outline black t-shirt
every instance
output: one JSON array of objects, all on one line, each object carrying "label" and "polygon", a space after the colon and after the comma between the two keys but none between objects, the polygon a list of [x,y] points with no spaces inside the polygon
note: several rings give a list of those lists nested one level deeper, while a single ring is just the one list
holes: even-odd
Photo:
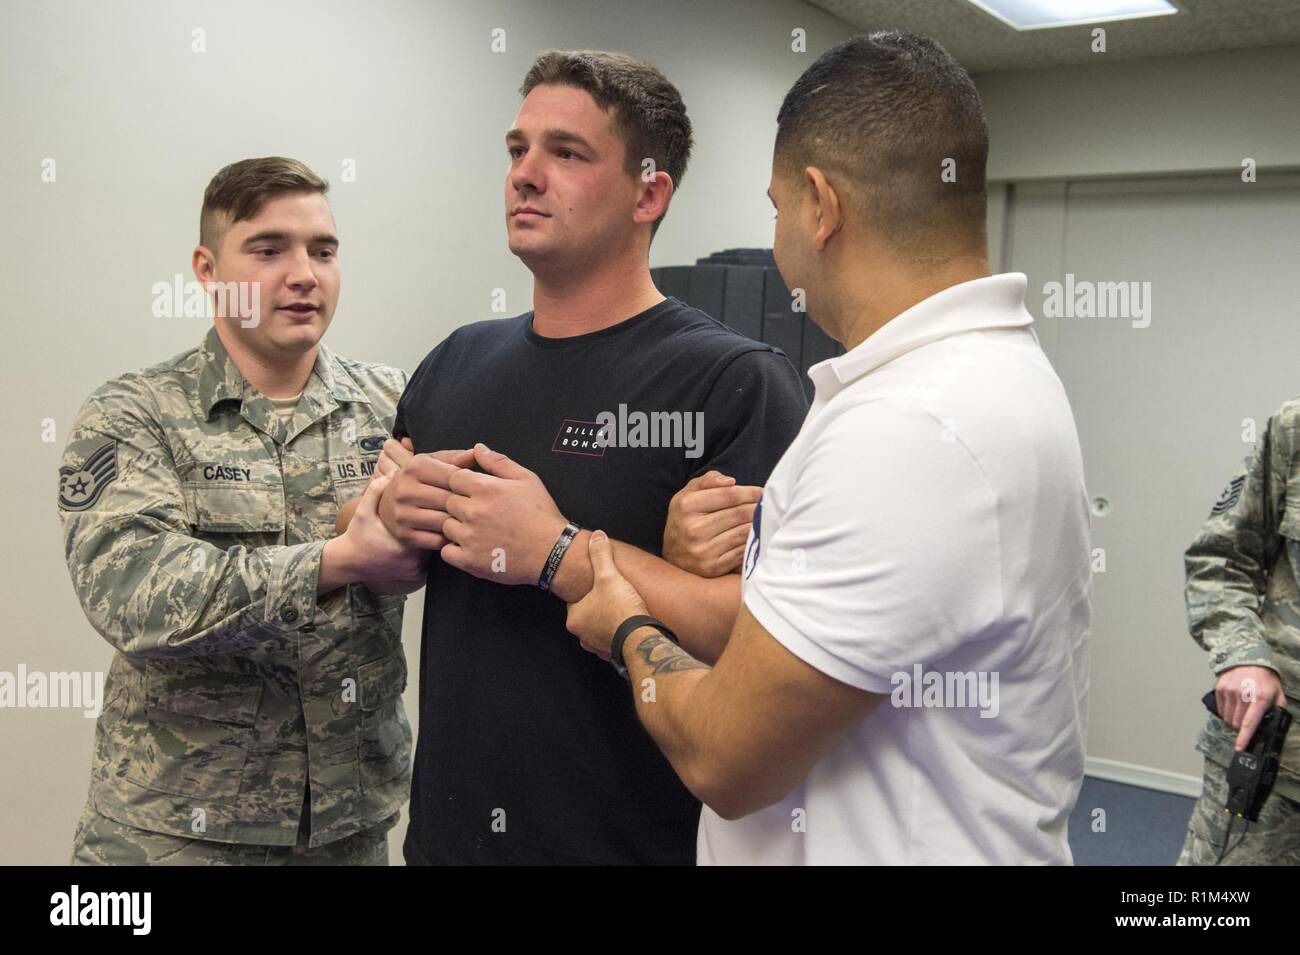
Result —
[{"label": "black t-shirt", "polygon": [[[506,586],[463,573],[435,559],[427,580],[419,677],[419,727],[405,856],[408,863],[693,863],[700,806],[639,723],[628,683],[565,630],[566,604],[535,586]],[[537,336],[530,315],[462,326],[431,352],[411,378],[397,409],[394,435],[411,437],[416,452],[469,447],[481,441],[538,474],[566,518],[659,555],[669,499],[692,477],[715,467],[743,484],[762,485],[799,428],[807,409],[798,374],[782,352],[744,337],[670,297],[635,317],[594,333],[559,339]],[[604,411],[616,417],[607,447],[595,439]],[[691,448],[648,445],[697,438],[686,416],[704,427]],[[639,411],[659,426],[637,428]],[[678,425],[661,415],[677,412]]]}]

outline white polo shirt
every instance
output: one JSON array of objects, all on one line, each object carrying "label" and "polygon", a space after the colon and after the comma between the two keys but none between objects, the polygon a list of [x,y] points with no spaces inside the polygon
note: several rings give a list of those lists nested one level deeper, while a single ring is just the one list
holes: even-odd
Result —
[{"label": "white polo shirt", "polygon": [[887,698],[862,722],[841,734],[788,799],[731,823],[704,808],[697,841],[700,864],[820,864],[1071,863],[1065,828],[1084,774],[1090,574],[1088,505],[1076,428],[1064,390],[1029,326],[1023,273],[1010,273],[969,281],[943,290],[894,318],[853,350],[809,369],[817,391],[808,418],[766,484],[747,547],[742,601],[761,625],[796,656],[832,678]]}]

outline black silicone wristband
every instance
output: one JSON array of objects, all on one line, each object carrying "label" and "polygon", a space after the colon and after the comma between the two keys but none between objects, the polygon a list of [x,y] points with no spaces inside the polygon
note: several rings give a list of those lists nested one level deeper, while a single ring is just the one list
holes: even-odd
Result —
[{"label": "black silicone wristband", "polygon": [[570,520],[561,532],[554,545],[549,555],[538,580],[538,587],[544,591],[549,591],[551,584],[563,557],[572,542],[580,531],[580,526]]}]

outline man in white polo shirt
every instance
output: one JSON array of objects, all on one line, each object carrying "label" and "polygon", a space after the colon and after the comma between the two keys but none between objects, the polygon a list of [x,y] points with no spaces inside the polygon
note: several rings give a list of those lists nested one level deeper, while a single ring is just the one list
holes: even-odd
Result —
[{"label": "man in white polo shirt", "polygon": [[790,90],[780,111],[770,195],[779,212],[774,252],[788,286],[806,291],[809,315],[847,350],[809,370],[817,392],[804,426],[765,485],[746,554],[742,602],[728,646],[714,668],[691,658],[647,612],[598,531],[588,545],[597,586],[569,611],[569,627],[587,648],[626,668],[640,718],[691,790],[705,802],[697,843],[700,863],[1069,863],[1066,826],[1084,771],[1090,580],[1087,501],[1076,430],[1065,392],[1030,328],[1023,274],[988,275],[984,179],[987,136],[978,96],[966,73],[938,45],[921,37],[892,33],[857,37],[823,55]]}]

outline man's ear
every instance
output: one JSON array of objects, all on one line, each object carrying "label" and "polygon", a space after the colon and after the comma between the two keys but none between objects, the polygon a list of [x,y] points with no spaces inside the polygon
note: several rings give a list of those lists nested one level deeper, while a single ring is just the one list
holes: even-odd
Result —
[{"label": "man's ear", "polygon": [[640,195],[634,213],[634,220],[639,224],[645,222],[653,222],[661,217],[668,207],[675,188],[670,176],[662,170],[657,170],[650,178],[642,178],[642,174],[638,173],[638,182],[640,189]]},{"label": "man's ear", "polygon": [[192,267],[196,280],[204,285],[215,280],[216,267],[215,262],[215,254],[205,246],[199,245],[194,250],[192,257]]},{"label": "man's ear", "polygon": [[838,193],[818,167],[810,166],[804,169],[804,185],[806,190],[805,203],[809,226],[812,230],[811,241],[814,248],[819,251],[823,249],[829,241],[842,227],[844,210]]}]

